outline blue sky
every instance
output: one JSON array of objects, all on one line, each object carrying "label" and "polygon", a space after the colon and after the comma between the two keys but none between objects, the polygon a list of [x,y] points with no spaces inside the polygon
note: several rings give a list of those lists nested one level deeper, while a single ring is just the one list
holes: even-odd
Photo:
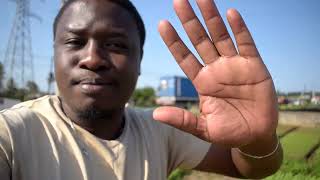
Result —
[{"label": "blue sky", "polygon": [[[312,90],[316,90],[320,91],[320,34],[320,10],[320,0],[310,0],[306,1],[300,0],[268,0],[263,1],[251,0],[215,0],[223,16],[225,16],[227,8],[237,8],[243,16],[254,38],[263,59],[275,81],[276,89],[287,92],[291,91]],[[174,60],[162,41],[157,31],[157,25],[160,19],[167,19],[171,21],[186,42],[191,47],[189,42],[172,8],[172,0],[132,0],[144,19],[147,31],[147,38],[145,46],[145,53],[142,65],[142,74],[139,79],[138,86],[151,86],[156,87],[159,83],[159,77],[169,75],[184,75]],[[52,46],[52,22],[60,6],[60,0],[31,0],[31,10],[43,18],[42,24],[36,20],[31,20],[31,27],[33,44],[36,81],[43,91],[47,89],[46,79],[50,68],[50,60],[53,53]],[[11,0],[0,0],[0,60],[2,61],[8,40],[9,35],[15,12],[15,3]],[[189,0],[196,9],[196,13],[200,14],[197,8],[194,0]]]}]

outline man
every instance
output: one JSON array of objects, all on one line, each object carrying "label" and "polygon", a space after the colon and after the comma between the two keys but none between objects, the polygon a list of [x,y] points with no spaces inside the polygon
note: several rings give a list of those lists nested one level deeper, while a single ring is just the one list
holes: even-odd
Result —
[{"label": "man", "polygon": [[209,0],[197,0],[210,35],[208,35],[196,16],[187,0],[174,0],[174,8],[190,39],[205,65],[201,64],[183,43],[169,22],[161,21],[159,25],[159,33],[182,69],[191,80],[199,93],[201,113],[198,117],[185,110],[172,107],[161,107],[151,112],[126,109],[125,105],[133,91],[140,72],[140,65],[142,57],[145,32],[142,20],[133,5],[128,0],[70,0],[62,7],[55,21],[54,28],[54,45],[55,73],[60,95],[56,96],[48,96],[21,104],[2,112],[0,120],[0,180],[77,179],[164,179],[177,167],[213,172],[235,177],[262,178],[275,172],[280,166],[282,159],[281,146],[275,132],[277,124],[277,107],[273,82],[269,73],[262,61],[246,26],[239,13],[232,9],[228,11],[227,17],[237,43],[235,47],[213,1]]}]

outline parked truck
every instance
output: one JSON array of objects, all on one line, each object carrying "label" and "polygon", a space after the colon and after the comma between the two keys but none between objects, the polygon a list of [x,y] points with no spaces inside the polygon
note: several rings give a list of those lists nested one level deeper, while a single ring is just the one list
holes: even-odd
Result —
[{"label": "parked truck", "polygon": [[160,78],[160,84],[157,91],[156,96],[157,94],[156,103],[159,105],[175,105],[183,107],[188,107],[188,106],[196,103],[199,101],[198,96],[198,94],[194,87],[192,83],[188,78],[179,76],[167,76]]}]

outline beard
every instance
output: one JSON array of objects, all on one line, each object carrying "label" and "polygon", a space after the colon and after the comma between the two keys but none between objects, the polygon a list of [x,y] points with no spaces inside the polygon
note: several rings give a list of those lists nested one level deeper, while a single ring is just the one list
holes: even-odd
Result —
[{"label": "beard", "polygon": [[114,110],[103,110],[99,109],[96,107],[90,106],[92,107],[86,107],[85,109],[79,110],[76,111],[77,116],[80,120],[84,122],[89,123],[93,121],[97,121],[102,120],[107,121],[108,119],[112,119],[113,113],[114,115]]},{"label": "beard", "polygon": [[90,107],[86,107],[80,110],[81,109],[76,110],[76,115],[79,119],[81,121],[87,123],[91,123],[101,121],[105,121],[112,120],[112,116],[113,117],[116,110],[110,110],[100,109],[96,107],[92,106],[88,106]]},{"label": "beard", "polygon": [[[87,124],[88,123],[96,122],[101,120],[106,121],[111,120],[113,116],[116,109],[112,109],[104,110],[106,109],[101,109],[93,105],[89,106],[80,108],[75,107],[71,107],[71,111],[73,111],[78,119],[79,120]],[[63,106],[63,101],[61,97],[59,97],[60,102],[60,106],[65,115],[68,117]]]}]

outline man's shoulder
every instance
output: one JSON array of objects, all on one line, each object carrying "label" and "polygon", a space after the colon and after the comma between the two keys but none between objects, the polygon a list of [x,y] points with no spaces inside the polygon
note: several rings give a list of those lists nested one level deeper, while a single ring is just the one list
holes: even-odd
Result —
[{"label": "man's shoulder", "polygon": [[50,96],[43,96],[43,97],[36,99],[27,101],[17,104],[10,108],[2,110],[0,112],[1,119],[2,119],[9,123],[9,124],[13,124],[17,125],[22,123],[22,125],[24,121],[28,119],[36,119],[36,116],[37,112],[40,112],[44,110],[44,109],[48,110],[48,108],[50,105]]},{"label": "man's shoulder", "polygon": [[17,110],[25,108],[32,109],[36,109],[36,108],[41,106],[46,105],[48,104],[52,96],[47,95],[36,99],[25,101],[15,105],[12,107],[8,109],[3,110],[3,111],[10,110]]}]

